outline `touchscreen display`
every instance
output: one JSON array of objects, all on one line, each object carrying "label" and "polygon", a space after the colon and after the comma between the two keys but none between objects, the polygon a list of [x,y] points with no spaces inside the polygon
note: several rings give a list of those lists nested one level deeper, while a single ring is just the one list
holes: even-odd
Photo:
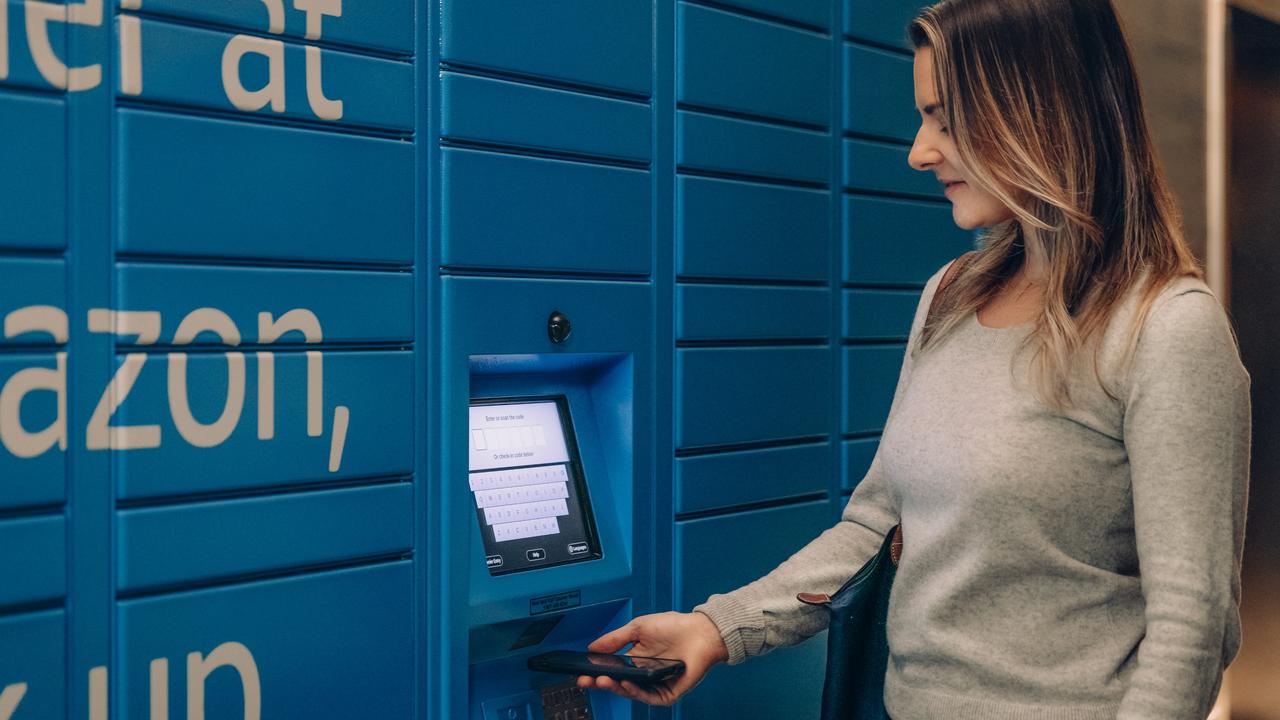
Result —
[{"label": "touchscreen display", "polygon": [[475,505],[490,574],[496,575],[602,557],[566,400],[560,396],[551,398],[486,400],[473,400],[470,409],[469,455],[469,485]]}]

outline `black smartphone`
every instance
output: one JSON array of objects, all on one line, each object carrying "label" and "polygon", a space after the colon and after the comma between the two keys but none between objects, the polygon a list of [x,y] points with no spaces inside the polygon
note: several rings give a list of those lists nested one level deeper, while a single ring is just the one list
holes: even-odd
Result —
[{"label": "black smartphone", "polygon": [[561,673],[574,675],[603,676],[649,685],[660,683],[683,673],[685,667],[683,661],[671,659],[560,650],[529,657],[526,667],[535,671]]}]

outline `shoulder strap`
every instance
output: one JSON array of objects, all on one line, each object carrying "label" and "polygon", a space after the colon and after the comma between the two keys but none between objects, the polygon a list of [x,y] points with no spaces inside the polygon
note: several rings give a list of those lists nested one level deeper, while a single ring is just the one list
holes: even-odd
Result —
[{"label": "shoulder strap", "polygon": [[939,304],[940,299],[943,295],[945,291],[959,271],[965,265],[977,254],[976,251],[970,251],[956,259],[948,268],[941,279],[939,285],[932,298],[926,317],[926,324],[931,321]]}]

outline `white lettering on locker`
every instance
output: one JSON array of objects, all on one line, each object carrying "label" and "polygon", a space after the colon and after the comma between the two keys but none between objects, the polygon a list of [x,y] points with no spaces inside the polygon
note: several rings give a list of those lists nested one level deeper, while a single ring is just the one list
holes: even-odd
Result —
[{"label": "white lettering on locker", "polygon": [[[245,361],[243,352],[227,352],[226,357],[228,378],[224,408],[217,420],[209,425],[196,420],[190,409],[187,382],[187,354],[170,352],[168,372],[168,396],[172,418],[180,434],[193,446],[205,448],[218,446],[231,435],[239,421],[243,407],[245,392]],[[237,346],[240,342],[240,334],[233,321],[222,311],[212,308],[201,308],[191,312],[179,325],[174,338],[174,345],[190,344],[200,332],[211,331],[217,334],[225,345]]]},{"label": "white lettering on locker", "polygon": [[[65,451],[67,443],[66,410],[66,351],[55,354],[55,368],[35,367],[23,369],[11,376],[0,391],[0,442],[14,457],[31,458],[39,456],[56,446]],[[66,343],[69,337],[68,318],[63,310],[49,306],[30,306],[10,312],[4,320],[4,333],[6,340],[29,333],[49,334],[55,343]],[[39,391],[55,393],[57,411],[55,419],[45,428],[32,432],[23,427],[21,416],[21,405],[26,395]]]},{"label": "white lettering on locker", "polygon": [[205,682],[208,675],[218,668],[226,666],[235,669],[240,676],[243,696],[243,720],[261,720],[261,689],[258,669],[252,654],[246,646],[238,642],[226,642],[214,649],[206,658],[198,652],[191,652],[187,658],[187,720],[205,720]]},{"label": "white lettering on locker", "polygon": [[6,686],[0,694],[0,720],[10,720],[18,706],[26,694],[28,685],[25,683],[17,683]]},{"label": "white lettering on locker", "polygon": [[[109,420],[130,393],[147,360],[146,353],[129,353],[100,398],[89,421],[86,436],[87,449],[140,449],[161,447],[161,429],[159,425],[113,427],[108,425]],[[108,333],[123,336],[137,336],[138,345],[150,345],[158,341],[161,333],[161,317],[159,312],[118,312],[102,309],[91,309],[88,316],[88,328],[91,333]]]},{"label": "white lettering on locker", "polygon": [[50,39],[49,23],[59,23],[101,27],[103,17],[103,0],[85,0],[81,3],[65,4],[33,0],[26,0],[24,4],[27,39],[31,54],[38,70],[44,79],[55,88],[73,92],[93,89],[101,83],[102,71],[101,64],[70,68],[59,59],[53,49]]}]

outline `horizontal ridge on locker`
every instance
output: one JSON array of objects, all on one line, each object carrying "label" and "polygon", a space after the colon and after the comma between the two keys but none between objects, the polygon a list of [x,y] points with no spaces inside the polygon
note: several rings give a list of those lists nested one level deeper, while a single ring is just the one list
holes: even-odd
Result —
[{"label": "horizontal ridge on locker", "polygon": [[676,115],[676,163],[678,168],[766,178],[780,178],[825,187],[829,184],[830,155],[829,134],[825,131],[803,130],[756,121],[685,110]]},{"label": "horizontal ridge on locker", "polygon": [[912,56],[883,50],[854,43],[844,43],[842,50],[845,88],[843,112],[843,129],[897,139],[903,142],[912,142],[921,119],[915,107]]},{"label": "horizontal ridge on locker", "polygon": [[67,176],[68,110],[63,96],[0,92],[0,136],[3,140],[4,161],[0,166],[0,216],[5,220],[0,229],[0,247],[31,251],[64,252],[68,246],[67,240],[68,180]]},{"label": "horizontal ridge on locker", "polygon": [[223,109],[185,105],[164,101],[122,97],[116,97],[115,106],[120,111],[135,110],[181,118],[204,119],[231,122],[251,127],[283,128],[332,134],[340,137],[363,138],[410,143],[415,142],[415,132],[411,129],[394,129],[369,125],[351,124],[337,125],[271,114],[251,114],[232,109]]},{"label": "horizontal ridge on locker", "polygon": [[842,195],[849,197],[859,197],[907,200],[930,204],[937,208],[950,209],[952,203],[942,198],[927,194],[915,194],[897,191],[879,190],[871,188],[849,189],[842,189]]},{"label": "horizontal ridge on locker", "polygon": [[162,600],[166,598],[204,591],[230,589],[281,580],[303,579],[332,572],[381,566],[415,560],[412,551],[404,551],[352,558],[345,560],[294,566],[278,570],[223,576],[206,580],[151,587],[135,590],[116,590],[116,600],[120,602],[146,600]]},{"label": "horizontal ridge on locker", "polygon": [[557,280],[582,280],[631,284],[650,282],[651,276],[647,274],[617,273],[602,271],[566,271],[508,268],[495,268],[479,266],[442,266],[437,269],[441,276]]},{"label": "horizontal ridge on locker", "polygon": [[518,157],[553,160],[634,170],[648,171],[652,168],[649,160],[631,160],[619,157],[537,147],[457,138],[449,136],[440,136],[440,148],[468,150]]},{"label": "horizontal ridge on locker", "polygon": [[710,509],[676,514],[673,518],[677,523],[711,519],[755,511],[781,508],[826,500],[829,495],[825,492],[813,492],[798,495],[781,497],[774,499],[736,505],[718,506]]},{"label": "horizontal ridge on locker", "polygon": [[901,52],[911,52],[907,34],[907,26],[919,11],[930,3],[926,0],[896,0],[890,3],[883,0],[843,0],[844,12],[843,32],[852,40],[867,41]]},{"label": "horizontal ridge on locker", "polygon": [[574,82],[569,80],[520,72],[516,70],[490,67],[465,63],[454,60],[442,60],[437,64],[441,72],[462,76],[484,78],[532,87],[570,92],[586,96],[610,99],[650,108],[652,104],[650,95],[606,87]]},{"label": "horizontal ridge on locker", "polygon": [[845,189],[865,191],[873,193],[890,193],[946,199],[941,185],[933,173],[918,171],[909,165],[909,146],[861,139],[843,139],[842,144],[842,182]]},{"label": "horizontal ridge on locker", "polygon": [[306,482],[278,485],[267,485],[248,488],[240,488],[202,493],[192,493],[169,496],[160,495],[141,498],[117,500],[115,507],[119,511],[161,507],[179,507],[184,505],[265,497],[296,495],[309,492],[319,492],[386,485],[406,484],[414,482],[413,474],[394,474],[347,478],[323,482]]},{"label": "horizontal ridge on locker", "polygon": [[[236,122],[131,109],[117,112],[120,171],[117,248],[128,255],[143,255],[248,258],[288,262],[301,256],[339,263],[411,264],[415,260],[414,229],[415,146],[411,143],[254,123]],[[272,168],[270,173],[243,173],[246,164]],[[245,212],[246,198],[256,198],[258,212]],[[202,203],[189,203],[191,195],[201,196]]]},{"label": "horizontal ridge on locker", "polygon": [[819,443],[826,443],[829,438],[826,434],[809,436],[716,445],[696,446],[684,448],[675,448],[674,455],[678,458],[691,457],[763,449],[794,447]]},{"label": "horizontal ridge on locker", "polygon": [[676,277],[677,286],[701,286],[736,285],[766,288],[770,287],[783,288],[820,288],[825,289],[830,286],[826,281],[816,280],[797,280],[739,277],[709,277],[680,275]]},{"label": "horizontal ridge on locker", "polygon": [[118,264],[126,263],[141,266],[167,267],[218,268],[245,268],[271,270],[282,269],[384,273],[388,275],[411,275],[415,269],[415,265],[398,262],[368,262],[337,260],[315,260],[284,258],[222,257],[217,256],[175,255],[159,252],[141,252],[117,251],[114,256]]},{"label": "horizontal ridge on locker", "polygon": [[[281,33],[271,32],[259,7],[246,16],[236,17],[237,3],[196,0],[147,0],[142,8],[117,11],[117,17],[134,17],[171,24],[278,40],[285,39],[318,47],[402,62],[413,62],[413,14],[411,8],[406,17],[394,18],[383,27],[363,28],[364,32],[351,31],[352,20],[362,21],[369,12],[395,15],[397,10],[411,7],[407,4],[389,3],[362,3],[358,11],[325,18],[321,27],[321,37],[306,38],[305,16],[299,13],[285,13],[285,25]],[[382,45],[358,40],[362,37],[382,37]],[[393,40],[388,39],[393,35],[399,35]]]},{"label": "horizontal ridge on locker", "polygon": [[293,569],[352,563],[403,555],[413,549],[413,484],[400,482],[192,503],[119,510],[115,526],[120,558],[116,565],[119,591],[130,594],[222,582],[230,579],[290,574]]},{"label": "horizontal ridge on locker", "polygon": [[122,356],[127,354],[160,355],[177,352],[193,356],[208,355],[218,355],[228,352],[240,352],[244,353],[267,352],[280,357],[302,354],[309,352],[321,352],[334,354],[364,352],[392,352],[413,350],[415,343],[411,340],[382,342],[384,343],[354,341],[349,343],[333,342],[307,343],[285,336],[275,343],[242,342],[235,345],[222,344],[219,340],[203,335],[196,338],[203,342],[179,345],[172,344],[134,345],[117,342],[116,354]]},{"label": "horizontal ridge on locker", "polygon": [[648,96],[652,93],[653,13],[652,0],[563,0],[552,3],[521,3],[449,2],[440,4],[439,55],[442,62],[504,70]]},{"label": "horizontal ridge on locker", "polygon": [[677,340],[682,343],[697,341],[712,343],[738,342],[764,344],[796,343],[802,341],[826,344],[829,330],[830,292],[825,288],[756,287],[748,285],[700,285],[678,284],[676,288],[675,316]]},{"label": "horizontal ridge on locker", "polygon": [[[677,71],[677,102],[737,111],[825,126],[830,120],[831,68],[830,37],[702,6],[678,3]],[[770,79],[785,74],[790,82],[777,84]],[[757,51],[763,46],[774,50],[768,57]]]},{"label": "horizontal ridge on locker", "polygon": [[824,123],[810,123],[791,119],[758,114],[746,111],[712,106],[700,105],[692,102],[680,101],[676,103],[676,110],[696,113],[709,116],[750,122],[780,128],[827,134],[830,127]]},{"label": "horizontal ridge on locker", "polygon": [[47,603],[60,600],[67,593],[67,517],[61,512],[47,515],[21,517],[0,520],[0,566],[4,573],[4,582],[0,584],[0,608]]},{"label": "horizontal ridge on locker", "polygon": [[785,188],[793,188],[828,192],[830,187],[827,183],[799,180],[773,176],[748,174],[724,170],[700,169],[681,166],[677,170],[677,176],[724,180]]},{"label": "horizontal ridge on locker", "polygon": [[764,505],[797,502],[797,498],[826,495],[831,474],[832,455],[830,442],[821,442],[746,449],[729,452],[680,457],[676,460],[674,478],[674,511],[679,519],[689,519],[701,513],[721,513]]},{"label": "horizontal ridge on locker", "polygon": [[506,147],[620,161],[647,166],[651,156],[651,110],[649,106],[615,99],[485,77],[445,72],[440,79],[440,135],[452,142],[482,143],[497,148]]},{"label": "horizontal ridge on locker", "polygon": [[[829,3],[825,0],[678,0],[686,4],[701,6],[730,13],[822,34],[828,34],[830,22]],[[792,11],[789,15],[782,12],[788,10]]]}]

